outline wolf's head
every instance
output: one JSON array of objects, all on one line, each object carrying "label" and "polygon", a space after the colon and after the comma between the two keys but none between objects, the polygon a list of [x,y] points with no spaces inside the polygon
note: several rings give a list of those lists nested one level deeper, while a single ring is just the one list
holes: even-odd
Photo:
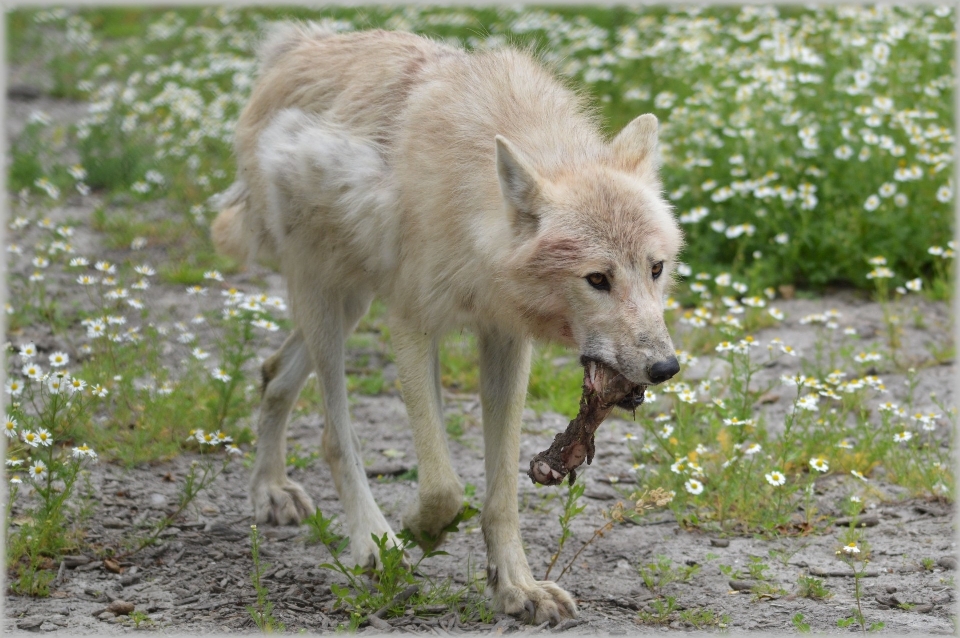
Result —
[{"label": "wolf's head", "polygon": [[516,242],[509,266],[512,292],[530,330],[538,337],[556,340],[578,348],[581,359],[602,361],[635,383],[654,384],[668,380],[680,370],[663,317],[665,299],[683,237],[667,202],[662,197],[658,175],[657,120],[653,115],[642,115],[631,122],[606,146],[587,161],[565,162],[541,174],[532,158],[503,137],[497,137],[497,167],[501,190],[512,221]]}]

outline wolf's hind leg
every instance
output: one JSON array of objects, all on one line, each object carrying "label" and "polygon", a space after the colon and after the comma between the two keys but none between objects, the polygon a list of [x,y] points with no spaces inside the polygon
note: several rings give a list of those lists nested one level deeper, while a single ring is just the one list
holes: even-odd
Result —
[{"label": "wolf's hind leg", "polygon": [[393,316],[390,327],[403,396],[412,430],[418,462],[418,495],[403,514],[403,526],[411,531],[424,548],[433,548],[442,541],[442,530],[454,520],[463,505],[463,488],[452,466],[443,423],[438,346],[436,339],[416,329],[410,329],[400,320]]},{"label": "wolf's hind leg", "polygon": [[487,489],[481,516],[481,526],[487,549],[487,577],[497,608],[506,613],[518,616],[531,623],[538,624],[548,621],[555,625],[563,618],[574,618],[577,614],[575,603],[570,595],[551,581],[538,581],[533,577],[524,552],[520,535],[517,490],[521,422],[530,367],[531,346],[528,340],[495,332],[480,334],[480,376]]},{"label": "wolf's hind leg", "polygon": [[258,435],[256,458],[250,486],[250,497],[254,511],[254,519],[257,523],[296,524],[314,512],[313,502],[300,485],[288,479],[286,473],[286,426],[290,411],[311,369],[310,359],[301,332],[297,329],[289,336],[280,349],[262,365],[263,393],[257,430]]}]

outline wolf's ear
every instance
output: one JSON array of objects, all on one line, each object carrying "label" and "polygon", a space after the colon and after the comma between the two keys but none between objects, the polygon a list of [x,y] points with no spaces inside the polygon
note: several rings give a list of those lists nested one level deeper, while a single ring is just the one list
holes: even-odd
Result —
[{"label": "wolf's ear", "polygon": [[498,177],[502,194],[514,214],[513,223],[519,234],[536,233],[540,219],[536,211],[536,200],[540,190],[540,179],[535,171],[514,145],[501,135],[495,137],[496,145],[496,160]]},{"label": "wolf's ear", "polygon": [[653,114],[645,114],[637,117],[624,127],[618,135],[612,140],[611,145],[615,158],[626,170],[639,173],[657,169],[659,165],[658,142],[658,120]]}]

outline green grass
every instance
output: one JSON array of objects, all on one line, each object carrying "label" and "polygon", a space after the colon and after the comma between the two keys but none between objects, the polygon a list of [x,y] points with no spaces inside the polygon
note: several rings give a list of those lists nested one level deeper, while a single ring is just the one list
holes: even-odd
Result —
[{"label": "green grass", "polygon": [[[99,207],[93,212],[92,228],[97,231],[103,233],[106,247],[113,249],[128,249],[135,238],[141,237],[147,240],[149,245],[165,247],[176,244],[185,233],[181,221],[167,217],[158,219],[148,219],[130,210],[107,210]],[[202,279],[202,272],[200,278],[195,278],[187,282],[180,281],[177,283],[200,283]]]},{"label": "green grass", "polygon": [[[788,283],[815,289],[838,284],[868,287],[866,258],[883,254],[901,281],[920,276],[940,299],[951,289],[933,283],[942,277],[939,259],[926,248],[945,245],[952,235],[952,192],[937,194],[948,183],[949,139],[937,129],[952,130],[950,19],[918,7],[882,8],[868,26],[860,10],[783,8],[757,11],[720,6],[704,9],[563,7],[526,10],[367,7],[362,9],[86,9],[75,12],[13,11],[8,28],[11,59],[27,59],[29,51],[46,53],[61,93],[102,103],[103,114],[80,125],[76,141],[91,187],[125,194],[153,168],[167,177],[164,198],[184,211],[231,183],[233,170],[229,125],[248,94],[253,44],[261,23],[280,18],[327,19],[338,28],[405,28],[476,48],[492,37],[532,48],[585,89],[612,133],[639,113],[652,112],[662,120],[663,184],[682,217],[701,206],[710,210],[703,219],[685,224],[689,265],[715,274],[727,269],[757,288]],[[56,173],[56,157],[39,158],[26,148],[15,150],[11,183],[29,189],[38,176]],[[843,146],[871,151],[869,159],[840,159],[836,151]],[[775,30],[789,47],[780,52],[760,46]],[[40,30],[89,36],[57,39],[57,47],[35,34]],[[116,80],[130,87],[130,99],[103,90]],[[897,180],[899,167],[919,170],[919,179]],[[711,229],[710,223],[751,229],[741,234]],[[869,75],[869,82],[851,94],[858,70]],[[177,68],[203,71],[195,80]],[[880,33],[893,33],[892,45],[881,42]],[[675,33],[684,33],[686,49],[677,45]],[[880,188],[888,183],[905,202]],[[863,207],[875,195],[878,207]],[[170,81],[178,89],[163,93]]]}]

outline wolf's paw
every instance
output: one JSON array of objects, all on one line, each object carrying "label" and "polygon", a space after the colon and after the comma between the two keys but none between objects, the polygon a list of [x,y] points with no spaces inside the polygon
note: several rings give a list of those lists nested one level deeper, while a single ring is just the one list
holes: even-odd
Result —
[{"label": "wolf's paw", "polygon": [[[350,556],[353,564],[361,567],[368,573],[383,569],[383,563],[379,547],[372,537],[372,533],[358,534],[350,538]],[[387,534],[387,546],[395,548],[403,546],[391,530],[386,530],[377,536],[382,539],[384,533]],[[409,558],[405,551],[401,564],[408,570],[410,566]]]},{"label": "wolf's paw", "polygon": [[566,618],[577,618],[577,608],[571,595],[551,581],[531,581],[531,584],[524,585],[497,583],[495,572],[492,579],[495,605],[498,610],[517,617],[528,623],[538,625],[548,621],[552,625],[556,625]]},{"label": "wolf's paw", "polygon": [[407,509],[402,517],[402,527],[410,531],[420,546],[426,550],[432,550],[439,546],[446,538],[445,529],[456,519],[463,507],[463,501],[459,491],[451,491],[447,496],[428,498],[418,497]]},{"label": "wolf's paw", "polygon": [[281,525],[299,525],[302,520],[315,512],[315,507],[312,500],[301,486],[293,481],[286,480],[280,483],[266,482],[256,482],[251,486],[250,495],[254,510],[254,518],[256,523],[267,523]]}]

